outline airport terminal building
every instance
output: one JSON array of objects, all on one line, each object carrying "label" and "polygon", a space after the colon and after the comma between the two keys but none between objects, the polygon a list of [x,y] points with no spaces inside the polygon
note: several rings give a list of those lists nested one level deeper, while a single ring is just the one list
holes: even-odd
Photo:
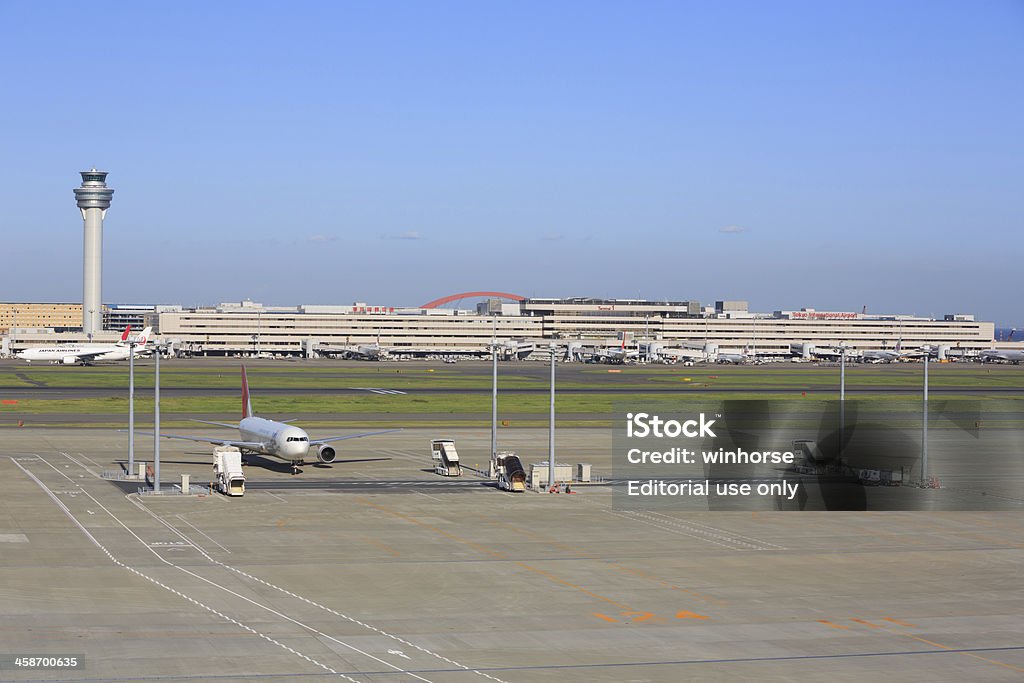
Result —
[{"label": "airport terminal building", "polygon": [[[905,315],[873,315],[862,312],[802,310],[761,313],[748,312],[746,302],[720,301],[713,306],[701,306],[698,302],[576,298],[536,298],[510,302],[492,298],[472,310],[417,307],[405,308],[358,303],[348,306],[303,305],[291,307],[272,307],[249,301],[208,307],[154,306],[109,307],[104,316],[111,337],[128,322],[136,326],[150,324],[182,352],[197,355],[265,354],[315,356],[362,345],[374,345],[396,355],[462,354],[487,355],[493,343],[516,343],[539,359],[550,343],[563,345],[575,342],[594,347],[610,347],[648,342],[692,348],[713,347],[722,352],[789,356],[798,345],[812,345],[818,348],[845,346],[854,350],[913,348],[924,344],[943,345],[967,354],[993,346],[994,323],[976,321],[971,315],[953,314],[934,319]],[[75,340],[76,333],[64,329],[23,328],[10,332],[9,345],[15,350],[33,345]]]}]

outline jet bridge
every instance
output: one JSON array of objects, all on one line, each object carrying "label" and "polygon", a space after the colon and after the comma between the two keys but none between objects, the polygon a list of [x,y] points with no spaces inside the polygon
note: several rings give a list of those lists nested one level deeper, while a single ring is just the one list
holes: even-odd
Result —
[{"label": "jet bridge", "polygon": [[453,440],[447,439],[435,439],[431,441],[431,451],[435,474],[436,473],[443,476],[461,476],[461,467],[459,457]]}]

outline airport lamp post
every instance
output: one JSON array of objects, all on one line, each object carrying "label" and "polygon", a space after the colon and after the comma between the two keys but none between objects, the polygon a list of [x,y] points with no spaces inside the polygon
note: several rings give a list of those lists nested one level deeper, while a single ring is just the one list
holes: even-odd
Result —
[{"label": "airport lamp post", "polygon": [[136,344],[134,340],[129,340],[129,431],[128,456],[128,465],[127,472],[129,477],[133,477],[134,467],[134,439],[135,435],[134,416],[134,350]]},{"label": "airport lamp post", "polygon": [[929,379],[928,381],[929,359],[927,352],[924,358],[923,391],[922,433],[922,482],[926,482],[928,475],[928,419],[929,421],[928,401]]},{"label": "airport lamp post", "polygon": [[839,442],[838,455],[840,467],[842,464],[842,454],[844,446],[845,420],[845,379],[846,357],[846,350],[845,346],[841,345],[840,350],[840,367],[841,371],[840,376],[840,395],[839,418]]},{"label": "airport lamp post", "polygon": [[550,372],[550,405],[549,428],[549,489],[555,485],[555,377],[556,355],[556,347],[553,345],[550,346],[551,365]]},{"label": "airport lamp post", "polygon": [[491,462],[496,455],[497,437],[497,345],[492,343],[491,349],[492,351],[492,410],[491,433]]},{"label": "airport lamp post", "polygon": [[154,493],[160,493],[160,363],[161,349],[159,344],[156,344],[154,349],[155,361],[155,380],[154,403],[154,481],[153,483]]}]

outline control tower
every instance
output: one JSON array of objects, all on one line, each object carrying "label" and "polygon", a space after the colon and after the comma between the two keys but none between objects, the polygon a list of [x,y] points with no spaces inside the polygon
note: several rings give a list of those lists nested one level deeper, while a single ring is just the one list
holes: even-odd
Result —
[{"label": "control tower", "polygon": [[75,196],[84,221],[83,299],[83,331],[91,341],[96,333],[102,330],[102,238],[103,222],[106,212],[110,205],[114,190],[107,187],[105,182],[108,172],[93,169],[81,172],[82,185],[74,190]]}]

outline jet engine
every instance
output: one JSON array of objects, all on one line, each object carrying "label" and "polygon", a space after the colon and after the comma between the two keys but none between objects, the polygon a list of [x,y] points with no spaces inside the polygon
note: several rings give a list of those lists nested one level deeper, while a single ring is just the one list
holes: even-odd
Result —
[{"label": "jet engine", "polygon": [[75,365],[78,361],[78,357],[70,355],[62,357],[62,364],[69,365]]},{"label": "jet engine", "polygon": [[317,447],[317,457],[320,463],[331,463],[335,461],[336,456],[336,452],[334,448],[326,444],[323,444]]}]

